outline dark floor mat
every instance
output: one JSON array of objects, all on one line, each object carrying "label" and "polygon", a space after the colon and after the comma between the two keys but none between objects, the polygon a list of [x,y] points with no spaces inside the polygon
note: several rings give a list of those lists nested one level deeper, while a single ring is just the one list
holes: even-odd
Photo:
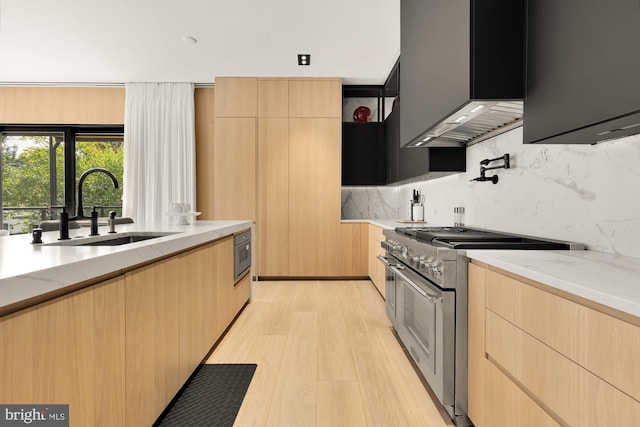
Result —
[{"label": "dark floor mat", "polygon": [[232,427],[257,366],[256,364],[202,364],[185,386],[163,413],[154,425],[159,427],[180,426],[196,427],[201,426]]}]

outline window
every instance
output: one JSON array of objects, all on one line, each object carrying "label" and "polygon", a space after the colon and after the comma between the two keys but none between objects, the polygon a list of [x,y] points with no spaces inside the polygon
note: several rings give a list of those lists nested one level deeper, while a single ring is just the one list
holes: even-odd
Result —
[{"label": "window", "polygon": [[30,232],[32,226],[44,220],[57,218],[62,206],[67,206],[71,216],[76,216],[77,196],[77,183],[82,173],[91,168],[104,168],[114,174],[120,185],[115,190],[111,181],[105,174],[89,174],[83,184],[83,198],[84,214],[88,216],[92,206],[99,206],[100,216],[106,216],[111,209],[121,215],[123,163],[124,159],[123,126],[0,126],[0,147],[2,155],[0,159],[0,200],[2,207],[0,211],[0,226],[13,234]]}]

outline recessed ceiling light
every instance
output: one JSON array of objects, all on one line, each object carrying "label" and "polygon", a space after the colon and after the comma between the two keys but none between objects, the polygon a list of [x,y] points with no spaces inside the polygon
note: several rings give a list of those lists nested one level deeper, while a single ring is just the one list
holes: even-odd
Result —
[{"label": "recessed ceiling light", "polygon": [[298,65],[301,66],[306,66],[310,65],[310,54],[298,54]]},{"label": "recessed ceiling light", "polygon": [[188,44],[192,44],[193,45],[197,44],[197,39],[191,36],[183,36],[182,39],[182,41]]}]

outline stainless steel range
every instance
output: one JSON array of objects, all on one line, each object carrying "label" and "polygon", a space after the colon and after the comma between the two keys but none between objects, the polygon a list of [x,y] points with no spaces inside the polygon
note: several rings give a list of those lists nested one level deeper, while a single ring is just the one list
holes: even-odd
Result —
[{"label": "stainless steel range", "polygon": [[457,426],[472,426],[467,414],[467,279],[468,260],[463,249],[521,249],[552,250],[584,249],[584,245],[463,227],[427,227],[423,228],[399,228],[383,231],[387,239],[381,243],[387,254],[378,258],[386,265],[386,282],[385,293],[387,314],[398,336],[434,393]]}]

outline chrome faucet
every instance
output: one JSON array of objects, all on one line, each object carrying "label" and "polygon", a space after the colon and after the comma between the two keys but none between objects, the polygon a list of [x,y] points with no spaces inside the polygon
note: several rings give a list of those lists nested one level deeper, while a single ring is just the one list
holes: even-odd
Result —
[{"label": "chrome faucet", "polygon": [[85,179],[89,175],[97,172],[101,172],[105,174],[110,177],[112,181],[115,189],[119,188],[118,182],[114,175],[109,171],[105,169],[101,168],[92,168],[84,172],[80,177],[78,184],[78,196],[77,215],[75,219],[86,218],[83,213],[82,187]]}]

